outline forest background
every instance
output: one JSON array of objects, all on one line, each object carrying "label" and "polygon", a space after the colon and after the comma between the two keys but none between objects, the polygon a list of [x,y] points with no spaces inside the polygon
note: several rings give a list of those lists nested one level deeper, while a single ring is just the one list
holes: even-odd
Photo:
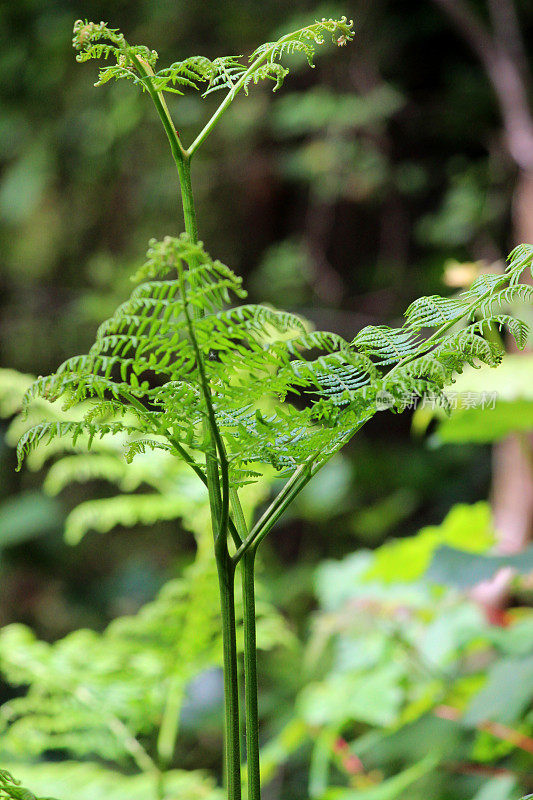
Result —
[{"label": "forest background", "polygon": [[[277,303],[351,339],[365,324],[396,323],[409,300],[422,294],[457,292],[483,268],[496,268],[516,243],[533,241],[533,138],[532,55],[525,48],[533,30],[533,3],[528,0],[393,2],[378,0],[332,4],[229,1],[72,2],[68,0],[24,0],[0,3],[0,366],[32,374],[46,374],[74,352],[85,352],[97,326],[129,292],[129,279],[151,238],[179,234],[173,165],[148,103],[126,85],[94,90],[95,69],[75,62],[70,43],[74,18],[105,19],[131,39],[155,46],[164,63],[193,54],[250,53],[258,43],[315,18],[344,14],[355,20],[356,40],[342,52],[321,53],[314,71],[294,69],[279,94],[260,84],[234,105],[194,165],[201,238],[208,249],[243,276],[252,301]],[[528,547],[533,519],[531,452],[527,431],[533,419],[532,365],[527,355],[500,380],[515,387],[505,410],[485,408],[466,433],[421,434],[431,407],[417,414],[419,434],[413,433],[413,415],[379,414],[298,501],[263,549],[260,574],[264,595],[280,615],[285,633],[260,661],[264,739],[276,742],[266,797],[302,798],[303,785],[316,798],[329,782],[368,788],[418,761],[427,729],[398,751],[358,750],[356,742],[369,729],[398,730],[408,719],[305,712],[313,690],[331,707],[328,678],[336,659],[323,660],[324,640],[339,633],[333,621],[348,598],[371,623],[374,592],[349,575],[350,557],[441,524],[453,508],[463,514],[453,544],[469,546],[479,513],[490,528],[483,501],[492,500],[499,552],[512,554]],[[194,539],[171,521],[158,521],[155,528],[122,525],[105,535],[90,530],[75,549],[63,542],[66,517],[82,502],[113,494],[106,482],[74,483],[59,494],[43,491],[43,471],[16,473],[13,447],[0,443],[0,624],[24,623],[49,643],[82,626],[101,631],[115,617],[136,612],[195,559]],[[478,715],[453,753],[446,752],[433,798],[473,797],[498,783],[486,800],[506,800],[531,787],[531,687],[519,700],[512,720],[493,711],[489,721],[507,726],[506,736],[479,732],[489,719]],[[218,672],[198,676],[176,761],[179,767],[218,771]],[[485,638],[493,644],[490,631],[527,618],[533,588],[526,577],[511,586],[493,586],[481,599]],[[186,142],[212,103],[191,94],[179,99],[179,128]],[[280,746],[281,732],[294,721],[294,707],[307,727],[294,749]],[[333,601],[324,587],[325,575],[336,566],[347,582],[345,595]],[[7,681],[0,685],[0,700],[9,701],[14,691]],[[462,584],[461,608],[477,607]],[[333,772],[319,772],[324,746]],[[493,411],[503,442],[494,444]],[[512,416],[521,436],[508,439]],[[531,627],[526,652],[531,677]],[[316,765],[308,787],[308,763]]]}]

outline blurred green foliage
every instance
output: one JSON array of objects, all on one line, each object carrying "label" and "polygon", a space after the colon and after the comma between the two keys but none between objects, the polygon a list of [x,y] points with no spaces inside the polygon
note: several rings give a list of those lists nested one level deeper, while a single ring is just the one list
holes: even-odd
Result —
[{"label": "blurred green foliage", "polygon": [[[370,552],[356,552],[339,561],[325,561],[317,570],[315,585],[320,607],[314,615],[307,655],[307,684],[296,701],[296,712],[303,723],[299,746],[307,739],[313,742],[308,793],[311,798],[350,800],[354,798],[401,798],[409,787],[409,797],[483,798],[498,787],[493,796],[506,800],[517,796],[517,782],[530,780],[527,768],[533,747],[530,705],[533,695],[533,617],[530,609],[508,609],[503,627],[494,625],[479,606],[455,590],[449,574],[435,569],[439,550],[428,565],[428,539],[431,534],[433,546],[453,539],[453,531],[461,532],[464,549],[456,550],[471,561],[491,561],[482,555],[474,555],[470,548],[484,550],[490,545],[490,515],[485,504],[455,506],[442,525]],[[479,571],[475,581],[490,578],[502,565],[511,564],[518,568],[514,588],[526,587],[532,560],[501,557],[492,561],[492,569]],[[494,784],[492,766],[497,763],[506,779]],[[332,783],[353,788],[327,789]],[[461,576],[460,564],[455,575]]]}]

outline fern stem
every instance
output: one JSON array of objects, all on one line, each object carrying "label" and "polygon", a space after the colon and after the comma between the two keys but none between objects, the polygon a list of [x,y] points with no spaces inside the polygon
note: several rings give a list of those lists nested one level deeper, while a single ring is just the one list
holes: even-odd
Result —
[{"label": "fern stem", "polygon": [[[236,644],[235,601],[234,593],[235,567],[228,551],[227,534],[229,523],[229,471],[224,445],[216,422],[202,356],[195,335],[182,282],[181,290],[189,334],[194,351],[207,414],[205,430],[210,445],[206,455],[206,482],[209,494],[213,531],[215,535],[215,552],[219,584],[223,640],[223,663],[225,710],[224,740],[225,758],[225,779],[227,788],[228,800],[241,800],[240,723],[237,651]],[[165,126],[178,172],[186,231],[193,242],[197,242],[198,234],[191,180],[189,156],[175,150],[167,125],[168,119],[161,117]],[[199,475],[202,470],[195,470]]]},{"label": "fern stem", "polygon": [[297,469],[261,517],[233,556],[233,560],[236,564],[250,548],[257,549],[260,543],[299,492],[312,477],[312,467],[315,455]]},{"label": "fern stem", "polygon": [[494,290],[490,288],[480,297],[475,299],[470,305],[466,307],[461,317],[456,317],[444,323],[430,336],[419,345],[414,352],[403,358],[386,373],[385,377],[388,377],[398,369],[415,360],[431,350],[433,346],[437,347],[444,334],[456,325],[461,319],[468,318],[476,311],[476,309],[482,306],[484,302],[490,298]]},{"label": "fern stem", "polygon": [[212,402],[210,389],[201,352],[195,334],[194,328],[188,306],[187,296],[183,283],[183,273],[181,268],[179,271],[180,289],[190,340],[193,347],[196,359],[199,378],[207,414],[207,432],[210,438],[210,450],[207,451],[206,460],[208,488],[213,516],[215,537],[216,543],[220,540],[226,542],[229,518],[229,476],[228,463],[224,445],[216,420]]},{"label": "fern stem", "polygon": [[256,69],[270,57],[275,50],[280,48],[283,43],[292,39],[306,29],[300,29],[284,36],[271,47],[266,49],[253,61],[249,67],[230,90],[220,105],[193,142],[185,152],[190,157],[199,147],[217,124],[224,113],[231,104],[241,89],[246,86]]},{"label": "fern stem", "polygon": [[179,728],[179,720],[181,707],[183,702],[184,692],[183,682],[181,678],[175,677],[172,683],[167,696],[157,742],[157,751],[161,769],[168,769],[172,761]]},{"label": "fern stem", "polygon": [[[158,780],[161,774],[158,766],[136,738],[122,721],[121,719],[112,714],[105,714],[104,718],[106,724],[111,731],[123,745],[126,751],[129,752],[141,772],[152,773]],[[98,704],[94,699],[90,691],[86,687],[80,686],[75,690],[74,695],[80,703],[92,710],[100,710]]]},{"label": "fern stem", "polygon": [[[229,516],[229,470],[224,446],[216,421],[202,356],[195,336],[183,283],[181,289],[189,334],[196,358],[201,387],[207,414],[205,431],[210,444],[206,454],[206,477],[215,541],[215,552],[219,582],[223,638],[223,661],[225,708],[225,771],[228,800],[241,800],[240,729],[239,696],[236,641],[235,604],[234,592],[235,566],[228,552],[227,533],[229,527],[233,531]],[[198,232],[190,172],[190,154],[183,150],[168,110],[153,87],[150,75],[137,58],[133,57],[166,131],[178,173],[185,227],[192,241],[196,243],[198,239]],[[188,463],[202,479],[203,473],[191,459]]]},{"label": "fern stem", "polygon": [[239,705],[239,684],[236,648],[235,602],[234,591],[235,567],[227,550],[227,543],[217,547],[217,564],[219,583],[222,618],[223,642],[223,659],[225,714],[225,734],[224,738],[225,760],[225,777],[228,800],[241,800],[240,722]]},{"label": "fern stem", "polygon": [[181,160],[175,158],[180,183],[185,229],[193,242],[197,242],[198,238],[198,232],[196,215],[193,197],[189,156],[185,155]]},{"label": "fern stem", "polygon": [[153,72],[149,64],[130,51],[128,55],[135,64],[158,113],[168,138],[171,150],[178,172],[185,225],[185,229],[194,243],[198,238],[197,223],[193,197],[190,169],[190,155],[182,146],[167,105],[162,93],[155,90],[152,82]]},{"label": "fern stem", "polygon": [[245,553],[242,562],[243,623],[244,627],[244,660],[245,694],[246,739],[248,800],[261,800],[259,737],[257,664],[256,623],[255,592],[255,562],[256,550],[252,549]]},{"label": "fern stem", "polygon": [[[260,767],[259,732],[257,665],[256,626],[255,588],[255,550],[247,552],[244,556],[241,569],[242,578],[244,653],[246,740],[248,800],[261,800]],[[237,490],[233,488],[230,492],[232,512],[236,521],[236,525],[240,538],[245,541],[247,535],[247,527]]]}]

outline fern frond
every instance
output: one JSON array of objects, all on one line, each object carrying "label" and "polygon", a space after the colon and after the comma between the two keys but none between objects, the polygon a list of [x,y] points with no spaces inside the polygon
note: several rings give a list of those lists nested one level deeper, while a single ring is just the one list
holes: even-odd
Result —
[{"label": "fern frond", "polygon": [[102,39],[106,39],[112,42],[115,46],[119,46],[123,42],[124,38],[118,29],[109,28],[105,22],[96,23],[85,20],[78,20],[74,23],[73,30],[74,35],[72,42],[75,49],[83,53],[89,48]]},{"label": "fern frond", "polygon": [[[220,334],[228,340],[233,342],[254,337],[264,344],[281,334],[297,333],[303,336],[307,336],[307,328],[302,318],[294,314],[276,309],[268,306],[248,304],[224,310],[207,316],[199,320],[195,326],[200,344],[205,344],[212,342],[215,347],[217,334],[220,342]],[[254,338],[249,340],[248,345],[253,345]],[[301,347],[305,346],[302,339]]]},{"label": "fern frond", "polygon": [[333,352],[338,350],[348,354],[350,350],[349,344],[339,335],[334,333],[321,331],[306,331],[306,332],[287,341],[287,346],[288,352],[295,355],[300,353],[305,350],[321,350],[327,352]]},{"label": "fern frond", "polygon": [[89,450],[95,437],[103,438],[104,436],[126,431],[130,433],[136,433],[138,429],[133,427],[127,427],[120,423],[88,423],[84,421],[76,422],[43,422],[31,428],[21,437],[17,446],[17,457],[18,461],[17,470],[21,468],[24,458],[44,441],[47,445],[55,438],[70,437],[74,446],[81,435],[86,439],[86,445]]},{"label": "fern frond", "polygon": [[[176,454],[181,446],[205,454],[206,384],[215,421],[225,444],[234,486],[254,477],[254,464],[265,463],[287,472],[321,453],[324,457],[342,444],[384,404],[382,398],[390,393],[392,410],[402,410],[417,396],[429,392],[442,397],[445,386],[468,364],[499,364],[501,350],[485,338],[492,325],[509,327],[520,347],[526,343],[527,326],[506,314],[493,314],[491,310],[517,297],[528,297],[533,288],[518,283],[508,286],[516,271],[481,278],[458,297],[425,296],[408,306],[403,327],[367,326],[350,343],[335,333],[312,331],[300,317],[265,306],[249,304],[227,308],[233,297],[244,298],[240,277],[184,235],[150,243],[147,259],[136,278],[146,279],[99,329],[90,354],[67,360],[54,375],[33,384],[26,397],[64,397],[67,407],[92,400],[76,430],[121,432],[129,459],[154,447]],[[21,456],[52,429],[43,428],[40,433],[28,433],[19,450]],[[132,414],[128,417],[118,413],[121,404]],[[422,333],[425,328],[435,329],[426,339]]]},{"label": "fern frond", "polygon": [[500,332],[505,326],[513,337],[518,348],[523,349],[527,344],[529,333],[529,325],[524,321],[506,314],[501,314],[494,317],[484,318],[477,321],[470,326],[470,330],[481,335],[487,335],[493,327],[497,327]]},{"label": "fern frond", "polygon": [[202,95],[204,98],[213,92],[223,89],[231,91],[235,88],[239,80],[246,71],[246,65],[239,60],[242,56],[225,56],[217,58],[212,62],[213,68],[213,73],[209,80],[208,86]]},{"label": "fern frond", "polygon": [[411,331],[415,332],[427,327],[436,327],[461,318],[468,312],[470,303],[460,295],[458,298],[446,298],[435,295],[432,296],[425,296],[417,299],[408,307],[405,313],[406,321],[406,326]]},{"label": "fern frond", "polygon": [[310,38],[318,44],[323,44],[323,39],[320,40],[309,37],[299,31],[300,35],[293,38],[289,38],[284,41],[272,42],[266,43],[258,48],[250,58],[252,60],[263,54],[267,54],[272,63],[276,63],[272,59],[279,59],[285,54],[289,55],[298,52],[302,52],[305,56],[308,62],[309,66],[314,67],[313,59],[315,53],[315,49],[308,40]]},{"label": "fern frond", "polygon": [[489,341],[482,337],[473,326],[469,326],[468,328],[458,333],[453,341],[459,350],[460,354],[464,356],[466,362],[472,366],[476,366],[476,360],[494,367],[500,364],[504,354],[503,348],[498,344]]},{"label": "fern frond", "polygon": [[[107,83],[112,80],[118,81],[124,79],[132,81],[135,84],[141,85],[143,89],[145,88],[144,83],[137,73],[134,72],[132,67],[126,67],[121,62],[113,65],[105,67],[99,71],[97,80],[94,85],[95,87],[99,87]],[[89,56],[93,58],[98,56]]]},{"label": "fern frond", "polygon": [[186,513],[190,512],[191,502],[189,498],[177,494],[173,496],[150,493],[130,495],[119,495],[115,497],[85,501],[76,506],[67,518],[65,526],[65,539],[70,544],[78,544],[88,532],[107,533],[119,526],[124,527],[133,527],[139,525],[152,525],[159,521],[168,521],[177,519]]},{"label": "fern frond", "polygon": [[284,80],[290,69],[283,67],[280,63],[273,61],[269,61],[261,65],[250,74],[245,80],[243,84],[243,89],[246,95],[248,95],[249,85],[252,81],[256,84],[263,80],[268,79],[274,81],[275,84],[273,88],[274,92],[283,85]]},{"label": "fern frond", "polygon": [[[319,392],[329,397],[335,405],[349,402],[353,393],[368,383],[373,375],[377,374],[376,368],[372,361],[365,355],[353,352],[334,352],[324,356],[320,356],[312,361],[292,360],[289,366],[297,378],[305,381],[309,391],[313,393]],[[293,391],[297,387],[291,387]]]},{"label": "fern frond", "polygon": [[486,340],[482,334],[494,324],[495,318],[475,323],[453,334],[443,337],[435,348],[404,363],[400,362],[383,380],[382,390],[390,395],[390,402],[387,407],[400,412],[410,406],[414,398],[429,394],[434,400],[438,400],[446,407],[445,387],[453,382],[455,375],[460,374],[467,364],[476,367],[481,362],[493,367],[501,363],[504,351],[498,344]]},{"label": "fern frond", "polygon": [[[12,774],[7,769],[0,769],[0,800],[39,800],[31,791],[21,786],[21,781],[14,778]],[[41,798],[40,800],[53,800],[55,799],[50,797],[48,798]]]},{"label": "fern frond", "polygon": [[353,22],[349,22],[344,16],[339,19],[328,19],[324,18],[306,27],[284,36],[276,42],[270,42],[260,46],[252,54],[249,59],[251,63],[261,56],[266,56],[271,63],[277,60],[285,53],[293,53],[299,51],[304,53],[311,67],[313,64],[313,59],[315,51],[315,45],[322,45],[325,41],[324,34],[329,34],[333,43],[343,46],[353,39]]},{"label": "fern frond", "polygon": [[356,349],[370,357],[376,359],[376,363],[382,366],[395,363],[412,353],[414,348],[419,342],[419,338],[414,336],[411,329],[395,329],[384,326],[367,326],[358,333],[352,343]]},{"label": "fern frond", "polygon": [[533,298],[533,286],[525,284],[514,283],[513,286],[508,286],[499,290],[491,295],[480,305],[480,309],[484,316],[488,316],[494,313],[496,309],[507,308],[518,303],[530,302]]},{"label": "fern frond", "polygon": [[[129,79],[146,89],[146,81],[150,79],[152,90],[158,93],[169,92],[182,95],[181,87],[199,90],[201,85],[207,84],[203,97],[221,89],[231,92],[241,89],[248,95],[250,82],[256,84],[265,79],[274,81],[274,92],[281,86],[289,70],[280,63],[284,56],[300,52],[304,54],[310,66],[314,66],[313,62],[316,46],[324,44],[326,33],[340,47],[353,39],[353,24],[343,17],[339,19],[323,19],[259,47],[250,56],[247,64],[241,60],[241,56],[224,56],[211,60],[203,56],[195,56],[174,63],[154,73],[158,56],[156,52],[142,45],[130,45],[119,30],[109,28],[105,23],[95,23],[79,20],[75,23],[73,43],[78,52],[76,57],[78,61],[114,58],[116,63],[101,69],[96,86],[102,85],[111,80]],[[139,75],[136,68],[139,62],[150,67],[150,77]]]},{"label": "fern frond", "polygon": [[533,277],[533,245],[529,244],[521,244],[513,249],[508,258],[508,265],[506,271],[510,278],[509,280],[510,286],[516,285],[524,271],[529,268],[531,274]]},{"label": "fern frond", "polygon": [[214,62],[207,58],[202,56],[194,56],[181,61],[175,62],[168,67],[161,70],[156,73],[153,79],[153,84],[156,91],[169,91],[179,94],[183,94],[180,90],[175,88],[176,84],[198,90],[199,88],[198,84],[208,82],[217,74],[217,67]]},{"label": "fern frond", "polygon": [[159,441],[151,439],[140,439],[132,442],[128,445],[125,456],[126,462],[130,463],[136,455],[145,454],[149,450],[163,450],[167,452],[172,452],[172,445],[167,442]]},{"label": "fern frond", "polygon": [[[38,378],[27,390],[23,399],[23,411],[27,412],[31,402],[39,398],[44,398],[52,403],[62,397],[66,409],[82,402],[88,397],[94,397],[104,401],[110,395],[116,400],[124,400],[129,395],[136,397],[150,396],[153,392],[145,385],[139,386],[128,384],[88,372],[82,373],[73,373],[63,370],[48,376]],[[92,364],[91,358],[87,356],[87,365]]]}]

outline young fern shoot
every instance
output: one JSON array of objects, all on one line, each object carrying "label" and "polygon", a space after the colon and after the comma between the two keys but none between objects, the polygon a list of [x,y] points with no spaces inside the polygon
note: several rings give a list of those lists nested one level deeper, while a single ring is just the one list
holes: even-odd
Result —
[{"label": "young fern shoot", "polygon": [[[515,299],[532,300],[533,287],[519,282],[521,273],[533,265],[533,247],[525,244],[513,251],[505,274],[483,276],[456,298],[424,297],[410,304],[402,327],[368,326],[349,341],[334,333],[315,331],[300,316],[266,306],[246,303],[241,279],[227,266],[212,258],[198,239],[189,162],[239,92],[265,79],[280,87],[288,71],[281,61],[286,53],[302,52],[312,66],[315,49],[329,36],[339,47],[353,39],[352,24],[345,19],[324,19],[259,47],[246,61],[236,55],[210,60],[199,55],[157,70],[157,53],[144,46],[129,45],[122,34],[102,23],[76,22],[74,41],[79,61],[101,58],[114,60],[100,71],[98,85],[125,78],[148,92],[164,126],[178,171],[186,233],[150,242],[146,261],[135,277],[139,284],[128,299],[100,327],[89,353],[69,359],[53,374],[39,379],[27,390],[26,406],[36,397],[63,398],[67,408],[91,401],[85,417],[70,422],[44,421],[30,429],[18,443],[19,462],[40,443],[58,436],[86,437],[89,448],[93,439],[114,432],[128,435],[127,460],[148,449],[162,448],[184,461],[208,488],[220,591],[224,646],[226,783],[228,800],[241,800],[239,695],[235,635],[234,582],[237,565],[241,565],[243,582],[246,743],[249,800],[260,799],[254,593],[254,558],[260,543],[299,492],[320,469],[379,410],[403,411],[417,397],[428,393],[444,399],[445,388],[466,364],[484,363],[497,367],[503,352],[487,335],[494,326],[507,328],[523,348],[528,328],[506,312]],[[182,145],[164,98],[165,91],[180,95],[185,89],[226,92],[221,104],[188,148]],[[261,466],[272,465],[287,482],[257,522],[248,530],[240,505],[239,490],[247,482],[261,480]]]}]

